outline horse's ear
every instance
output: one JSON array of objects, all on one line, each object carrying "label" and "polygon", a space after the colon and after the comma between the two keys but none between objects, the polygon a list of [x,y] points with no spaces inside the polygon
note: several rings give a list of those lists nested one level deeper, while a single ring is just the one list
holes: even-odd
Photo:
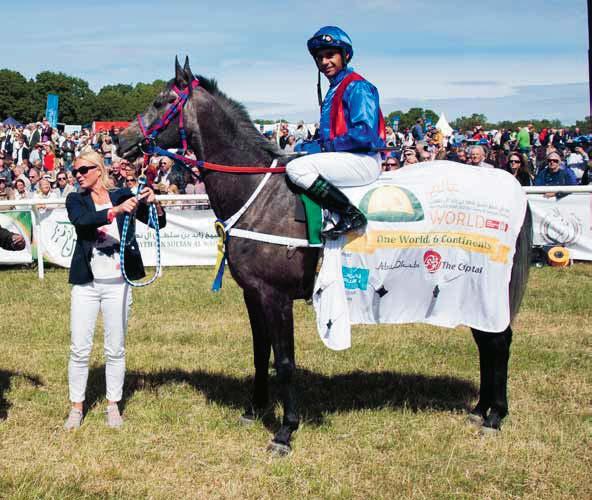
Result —
[{"label": "horse's ear", "polygon": [[183,69],[186,78],[189,86],[189,92],[191,95],[192,91],[191,82],[195,79],[194,75],[190,67],[189,60],[188,56],[186,56]]},{"label": "horse's ear", "polygon": [[175,58],[175,83],[177,87],[182,88],[186,86],[187,84],[185,75],[185,71],[181,66],[178,60],[177,55]]}]

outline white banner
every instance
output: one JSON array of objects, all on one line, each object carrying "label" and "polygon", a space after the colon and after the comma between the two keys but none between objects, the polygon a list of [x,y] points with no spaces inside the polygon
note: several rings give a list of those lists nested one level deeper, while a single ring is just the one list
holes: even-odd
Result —
[{"label": "white banner", "polygon": [[[161,245],[161,262],[163,266],[206,265],[214,265],[216,260],[217,238],[214,228],[215,216],[211,210],[203,210],[167,208],[167,226],[160,231]],[[74,228],[70,223],[65,209],[46,210],[41,217],[41,229],[45,260],[63,267],[69,267],[76,240],[76,236]],[[156,239],[154,230],[149,229],[143,223],[137,222],[136,236],[145,266],[156,266]]]},{"label": "white banner", "polygon": [[545,198],[541,195],[529,195],[528,199],[533,215],[534,239],[534,245],[560,245],[568,248],[571,258],[578,260],[592,260],[592,195],[588,193],[573,193],[558,200],[554,198]]},{"label": "white banner", "polygon": [[[180,209],[166,208],[167,223],[166,227],[160,231],[161,247],[161,264],[165,266],[214,265],[216,261],[217,243],[217,235],[214,228],[215,216],[211,210]],[[137,222],[136,236],[141,252],[144,265],[152,266],[156,265],[156,241],[155,232],[142,223]]]}]

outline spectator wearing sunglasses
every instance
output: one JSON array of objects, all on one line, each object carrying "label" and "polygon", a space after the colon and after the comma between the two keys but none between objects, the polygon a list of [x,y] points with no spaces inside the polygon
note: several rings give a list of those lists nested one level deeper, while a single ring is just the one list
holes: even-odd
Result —
[{"label": "spectator wearing sunglasses", "polygon": [[408,148],[410,149],[405,149],[403,152],[403,167],[414,164],[418,163],[417,153],[414,149]]},{"label": "spectator wearing sunglasses", "polygon": [[70,193],[75,191],[74,187],[68,182],[68,177],[65,171],[59,171],[56,177],[56,187],[54,191],[58,198],[66,198]]},{"label": "spectator wearing sunglasses", "polygon": [[133,190],[134,189],[137,187],[138,183],[137,179],[133,176],[132,175],[128,175],[125,179],[125,183],[126,187]]},{"label": "spectator wearing sunglasses", "polygon": [[33,167],[29,169],[28,173],[28,177],[30,184],[28,188],[29,192],[34,193],[38,190],[38,183],[41,177],[40,172],[36,167]]},{"label": "spectator wearing sunglasses", "polygon": [[[89,363],[96,321],[99,310],[103,313],[107,411],[106,416],[107,425],[112,428],[119,428],[124,424],[117,404],[121,400],[125,371],[125,340],[128,316],[131,304],[131,290],[122,275],[119,255],[121,232],[126,215],[135,213],[138,220],[148,223],[147,203],[155,203],[155,197],[151,188],[145,187],[137,198],[128,187],[108,191],[109,180],[102,156],[94,151],[80,155],[75,161],[72,172],[80,185],[80,192],[70,193],[65,201],[70,221],[75,227],[77,239],[71,263],[69,281],[72,285],[71,296],[71,344],[68,374],[71,409],[64,426],[67,431],[79,428],[82,422]],[[145,274],[141,256],[134,232],[129,231],[125,247],[126,274],[133,280],[141,279]],[[163,229],[167,223],[163,209],[157,204],[159,224]]]},{"label": "spectator wearing sunglasses", "polygon": [[507,163],[507,167],[505,169],[515,177],[522,186],[533,186],[533,177],[528,167],[527,161],[524,155],[518,152],[512,152],[509,156]]},{"label": "spectator wearing sunglasses", "polygon": [[389,157],[383,162],[382,167],[382,171],[384,172],[393,171],[399,169],[400,167],[399,159],[394,157]]},{"label": "spectator wearing sunglasses", "polygon": [[[560,155],[557,151],[551,151],[546,158],[546,165],[538,174],[535,179],[535,186],[557,186],[576,185],[577,181],[575,175],[572,170],[568,167],[561,168],[562,159]],[[567,195],[567,193],[562,193],[550,192],[544,194],[544,197],[549,198],[555,197],[557,200]]]}]

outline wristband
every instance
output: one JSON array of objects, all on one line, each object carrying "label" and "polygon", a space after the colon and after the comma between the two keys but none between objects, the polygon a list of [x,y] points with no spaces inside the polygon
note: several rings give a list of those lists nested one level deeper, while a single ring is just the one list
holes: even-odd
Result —
[{"label": "wristband", "polygon": [[113,209],[114,208],[109,208],[107,214],[107,219],[108,223],[111,223],[115,217],[115,213]]}]

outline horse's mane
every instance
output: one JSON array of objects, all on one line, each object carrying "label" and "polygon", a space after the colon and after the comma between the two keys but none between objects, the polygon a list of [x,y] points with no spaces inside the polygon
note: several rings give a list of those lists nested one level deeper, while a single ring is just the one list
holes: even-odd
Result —
[{"label": "horse's mane", "polygon": [[199,85],[211,95],[225,112],[230,116],[235,124],[237,129],[249,143],[266,151],[276,157],[282,156],[282,152],[277,145],[266,138],[256,129],[245,106],[229,97],[220,90],[216,80],[202,75],[195,75],[199,81]]}]

